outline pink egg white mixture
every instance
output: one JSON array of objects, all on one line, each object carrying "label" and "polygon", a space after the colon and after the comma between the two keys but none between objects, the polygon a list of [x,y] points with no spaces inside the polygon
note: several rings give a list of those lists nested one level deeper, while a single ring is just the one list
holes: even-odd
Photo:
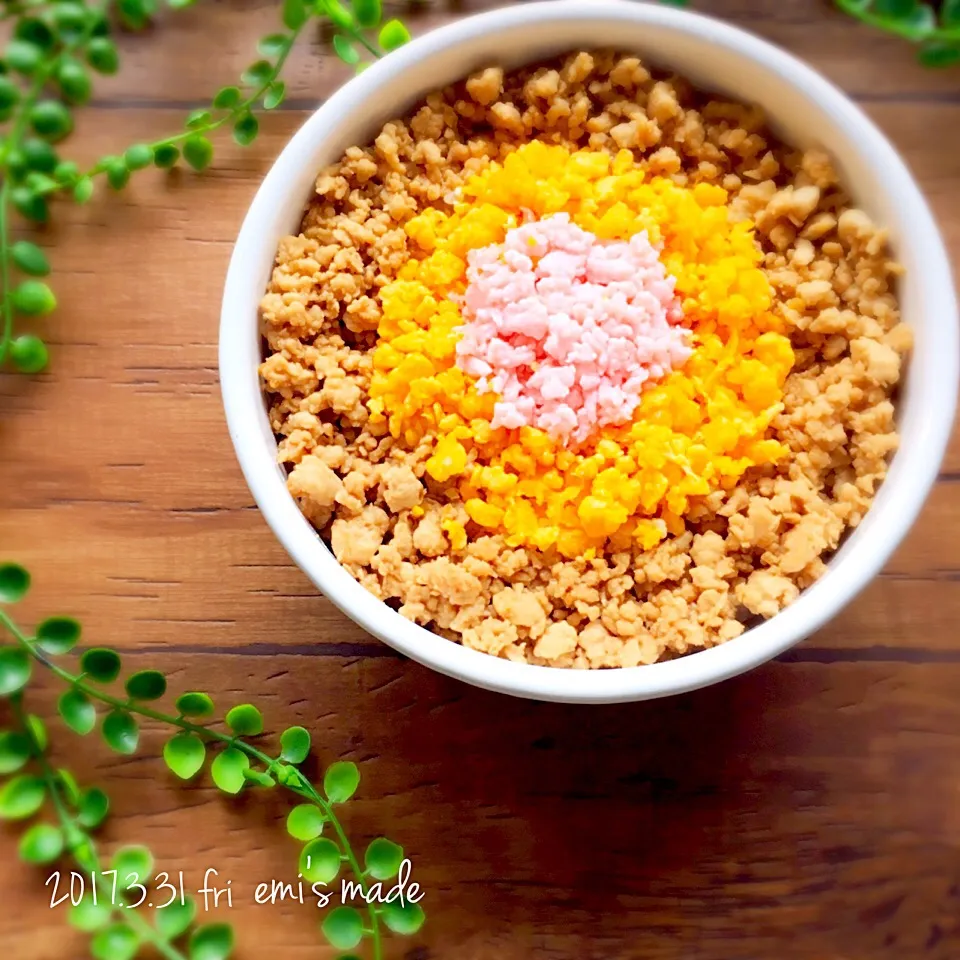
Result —
[{"label": "pink egg white mixture", "polygon": [[691,352],[673,277],[668,275],[645,231],[625,241],[604,241],[571,222],[568,214],[560,213],[508,230],[503,244],[492,244],[469,252],[462,337],[457,346],[457,364],[477,381],[478,391],[499,393],[491,426],[513,429],[525,426],[538,427],[558,439],[586,440],[598,427],[630,421],[643,388],[683,364]]}]

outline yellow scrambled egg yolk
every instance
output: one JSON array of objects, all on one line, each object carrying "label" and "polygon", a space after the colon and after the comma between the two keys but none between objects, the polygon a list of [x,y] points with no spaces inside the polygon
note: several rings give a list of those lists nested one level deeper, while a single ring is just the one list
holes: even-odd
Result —
[{"label": "yellow scrambled egg yolk", "polygon": [[[407,234],[423,255],[406,263],[398,278],[384,287],[369,404],[372,420],[413,447],[427,434],[438,438],[425,470],[435,481],[456,483],[470,519],[486,532],[502,532],[511,546],[527,545],[573,557],[603,549],[650,548],[668,534],[683,532],[683,515],[698,498],[734,486],[747,468],[777,460],[786,452],[779,442],[764,437],[771,420],[782,408],[783,383],[795,360],[792,349],[770,310],[773,299],[750,222],[730,222],[725,189],[705,183],[684,188],[663,177],[648,178],[630,153],[574,152],[534,140],[467,181],[451,214],[430,208],[407,222]],[[675,280],[694,350],[685,365],[645,391],[630,423],[606,428],[575,450],[566,449],[537,428],[491,428],[495,394],[480,395],[454,361],[461,316],[456,300],[466,288],[467,251],[503,241],[506,231],[523,221],[525,210],[539,217],[566,211],[575,223],[601,238],[623,240],[644,229],[662,249],[661,260]]]}]

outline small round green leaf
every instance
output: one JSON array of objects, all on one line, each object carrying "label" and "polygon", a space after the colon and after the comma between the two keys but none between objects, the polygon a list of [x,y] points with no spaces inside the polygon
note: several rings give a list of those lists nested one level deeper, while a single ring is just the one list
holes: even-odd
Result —
[{"label": "small round green leaf", "polygon": [[42,752],[46,751],[48,744],[48,736],[46,727],[43,721],[36,715],[30,714],[25,718],[25,723],[29,734],[33,739],[38,749]]},{"label": "small round green leaf", "polygon": [[116,652],[108,648],[93,648],[84,652],[80,661],[82,671],[96,681],[103,683],[111,683],[118,677],[121,667],[121,659]]},{"label": "small round green leaf", "polygon": [[56,772],[62,794],[70,806],[76,807],[79,803],[81,799],[81,794],[79,786],[75,778],[71,772],[65,768],[59,768]]},{"label": "small round green leaf", "polygon": [[180,156],[180,151],[174,144],[160,144],[154,150],[154,155],[153,162],[158,168],[167,169],[175,165]]},{"label": "small round green leaf", "polygon": [[344,905],[333,909],[324,919],[321,925],[322,932],[331,945],[338,949],[352,949],[359,944],[363,936],[363,920],[358,910],[352,906]]},{"label": "small round green leaf", "polygon": [[353,29],[355,22],[352,13],[337,0],[319,0],[318,5],[327,15],[335,27],[345,30]]},{"label": "small round green leaf", "polygon": [[122,190],[129,181],[130,171],[123,159],[118,157],[106,157],[103,161],[105,167],[107,180],[110,187],[116,191]]},{"label": "small round green leaf", "polygon": [[352,6],[354,14],[358,23],[362,28],[369,29],[373,28],[379,25],[382,17],[382,11],[381,0],[352,0]]},{"label": "small round green leaf", "polygon": [[378,38],[380,46],[386,51],[392,51],[407,43],[411,38],[410,34],[405,25],[398,20],[392,19],[385,24],[381,29]]},{"label": "small round green leaf", "polygon": [[263,105],[265,110],[272,110],[279,106],[285,98],[286,94],[286,88],[284,82],[280,80],[275,80],[269,86],[263,98]]},{"label": "small round green leaf", "polygon": [[196,170],[201,171],[208,167],[213,158],[213,147],[209,139],[200,135],[194,135],[187,139],[183,146],[183,155],[188,164]]},{"label": "small round green leaf", "polygon": [[86,176],[79,179],[73,188],[73,196],[75,201],[79,204],[86,204],[91,198],[94,191],[94,183],[91,178]]},{"label": "small round green leaf", "polygon": [[99,900],[95,904],[91,895],[87,895],[75,905],[70,907],[67,916],[68,923],[75,929],[87,933],[93,933],[106,927],[112,916],[112,910],[109,904]]},{"label": "small round green leaf", "polygon": [[92,92],[92,83],[89,75],[83,65],[74,59],[64,59],[57,72],[56,79],[65,98],[73,104],[80,105],[88,102]]},{"label": "small round green leaf", "polygon": [[199,108],[192,111],[188,116],[186,122],[187,129],[198,129],[206,126],[212,119],[212,115],[208,109],[203,108]]},{"label": "small round green leaf", "polygon": [[244,772],[249,766],[249,759],[245,753],[234,747],[229,747],[216,756],[211,765],[211,774],[215,784],[224,792],[233,795],[239,793],[245,782]]},{"label": "small round green leaf", "polygon": [[52,12],[54,22],[58,30],[61,40],[67,43],[74,43],[82,39],[85,35],[88,24],[87,11],[84,6],[65,0],[54,4]]},{"label": "small round green leaf", "polygon": [[383,837],[374,839],[368,846],[365,855],[365,865],[367,872],[377,880],[387,880],[398,874],[404,858],[402,847]]},{"label": "small round green leaf", "polygon": [[17,185],[11,192],[11,197],[14,206],[20,214],[30,221],[41,223],[46,222],[49,217],[49,207],[46,198],[24,185]]},{"label": "small round green leaf", "polygon": [[47,50],[51,49],[55,41],[55,37],[49,26],[42,20],[35,17],[21,16],[16,23],[14,34],[17,38],[31,42],[35,44],[42,49]]},{"label": "small round green leaf", "polygon": [[20,88],[14,81],[7,76],[0,75],[0,110],[7,110],[14,106],[20,99]]},{"label": "small round green leaf", "polygon": [[862,5],[866,6],[871,5],[879,16],[888,16],[897,19],[902,19],[910,16],[918,5],[918,0],[870,0]]},{"label": "small round green leaf", "polygon": [[27,374],[33,374],[38,373],[45,369],[49,361],[49,352],[43,341],[38,337],[32,334],[25,334],[18,337],[10,344],[10,356],[18,370]]},{"label": "small round green leaf", "polygon": [[18,601],[26,595],[30,585],[30,575],[24,567],[14,563],[2,563],[0,567],[0,603],[10,604]]},{"label": "small round green leaf", "polygon": [[115,44],[106,37],[94,37],[87,46],[87,59],[91,66],[98,72],[105,75],[111,75],[116,73],[119,67],[119,56]]},{"label": "small round green leaf", "polygon": [[101,728],[102,735],[106,743],[117,752],[126,755],[132,755],[136,750],[139,739],[139,730],[137,722],[133,716],[120,710],[115,710],[105,716]]},{"label": "small round green leaf", "polygon": [[333,37],[332,44],[335,52],[339,58],[341,60],[349,65],[356,65],[360,60],[360,54],[350,40],[341,34],[337,34]]},{"label": "small round green leaf", "polygon": [[283,34],[272,34],[261,39],[258,43],[257,48],[260,54],[267,58],[275,58],[280,56],[288,48],[290,41],[289,35]]},{"label": "small round green leaf", "polygon": [[126,692],[132,699],[148,701],[158,699],[164,695],[167,685],[165,676],[161,672],[154,670],[144,670],[136,673],[129,677],[125,685]]},{"label": "small round green leaf", "polygon": [[210,924],[197,928],[190,937],[188,947],[189,960],[226,960],[231,954],[234,944],[234,936],[232,927],[228,924]]},{"label": "small round green leaf", "polygon": [[263,719],[259,710],[251,704],[242,704],[232,708],[226,715],[225,719],[227,724],[237,736],[257,736],[263,732]]},{"label": "small round green leaf", "polygon": [[169,769],[181,779],[188,780],[197,774],[202,767],[205,759],[206,751],[204,743],[195,735],[188,733],[179,733],[167,741],[163,750],[164,761]]},{"label": "small round green leaf", "polygon": [[23,185],[37,194],[41,195],[47,192],[56,190],[59,186],[56,180],[46,174],[31,169],[23,178]]},{"label": "small round green leaf", "polygon": [[24,240],[19,240],[12,245],[11,252],[13,261],[20,270],[27,274],[34,276],[46,276],[50,271],[50,264],[42,249],[34,243]]},{"label": "small round green leaf", "polygon": [[37,640],[40,647],[49,653],[56,655],[61,655],[71,651],[81,637],[81,627],[78,621],[72,618],[64,617],[53,617],[45,620],[37,627]]},{"label": "small round green leaf", "polygon": [[11,779],[0,788],[0,819],[9,820],[26,819],[38,811],[44,802],[45,794],[45,784],[41,777],[27,774],[21,774]]},{"label": "small round green leaf", "polygon": [[56,308],[56,299],[52,291],[47,284],[42,281],[34,279],[28,279],[19,284],[14,290],[12,298],[15,309],[21,313],[28,315],[47,315]]},{"label": "small round green leaf", "polygon": [[92,840],[78,828],[71,824],[66,831],[66,844],[76,862],[89,862],[97,856],[96,848]]},{"label": "small round green leaf", "polygon": [[918,53],[918,59],[925,66],[937,69],[945,68],[960,62],[960,44],[955,42],[929,41],[921,47]]},{"label": "small round green leaf", "polygon": [[339,873],[341,864],[341,853],[339,848],[332,840],[322,837],[311,841],[302,849],[299,861],[299,871],[306,880],[311,883],[332,883]]},{"label": "small round green leaf", "polygon": [[56,100],[43,100],[34,105],[30,111],[29,118],[32,127],[37,134],[54,142],[61,140],[73,130],[73,120],[69,110],[64,104]]},{"label": "small round green leaf", "polygon": [[249,67],[241,75],[241,82],[248,87],[259,87],[271,80],[274,74],[274,67],[268,60],[261,60],[256,62]]},{"label": "small round green leaf", "polygon": [[76,181],[79,175],[79,167],[74,161],[59,161],[53,171],[55,179],[63,183],[72,183]]},{"label": "small round green leaf", "polygon": [[64,850],[64,840],[62,831],[53,825],[41,823],[32,825],[24,834],[20,841],[18,851],[21,860],[28,863],[38,865],[48,864],[56,860]]},{"label": "small round green leaf", "polygon": [[393,932],[400,935],[409,936],[415,934],[421,927],[424,921],[424,912],[418,904],[398,900],[383,904],[381,916],[386,926]]},{"label": "small round green leaf", "polygon": [[323,784],[325,793],[330,801],[334,803],[342,803],[349,799],[354,793],[359,785],[360,775],[355,763],[348,761],[339,761],[330,765],[325,772]]},{"label": "small round green leaf", "polygon": [[152,877],[154,864],[152,853],[147,847],[140,845],[130,845],[119,848],[111,860],[111,868],[117,871],[118,881],[125,884],[131,875],[136,875],[136,882],[145,883]]},{"label": "small round green leaf", "polygon": [[16,146],[11,146],[7,154],[6,166],[13,180],[24,177],[28,171],[28,167],[27,162],[22,150]]},{"label": "small round green leaf", "polygon": [[45,173],[52,173],[58,164],[58,156],[54,148],[47,142],[38,138],[32,137],[25,140],[21,146],[23,162],[31,171]]},{"label": "small round green leaf", "polygon": [[214,704],[212,700],[207,694],[200,692],[187,692],[178,697],[175,703],[176,708],[181,715],[199,717],[211,715],[214,710]]},{"label": "small round green leaf", "polygon": [[77,809],[78,822],[87,829],[95,829],[102,824],[109,811],[109,799],[104,791],[97,787],[92,787],[82,793]]},{"label": "small round green leaf", "polygon": [[284,0],[282,8],[282,21],[287,28],[291,30],[295,30],[301,27],[307,21],[308,13],[304,0]]},{"label": "small round green leaf", "polygon": [[190,926],[193,922],[197,911],[196,903],[193,899],[188,897],[181,903],[179,899],[174,900],[169,906],[156,910],[155,917],[155,925],[158,932],[168,940],[172,940],[182,935]]},{"label": "small round green leaf", "polygon": [[58,702],[58,713],[70,729],[81,735],[85,735],[92,731],[96,724],[97,713],[94,705],[84,693],[76,689],[70,689],[61,696]]},{"label": "small round green leaf", "polygon": [[91,941],[90,949],[93,960],[131,960],[135,957],[140,945],[139,937],[131,928],[122,923],[115,923],[98,931]]},{"label": "small round green leaf", "polygon": [[0,734],[0,776],[12,773],[21,768],[29,759],[31,752],[31,743],[29,737],[19,731],[5,731]]},{"label": "small round green leaf", "polygon": [[309,753],[311,742],[310,734],[306,729],[300,726],[295,726],[287,729],[281,734],[281,759],[291,763],[298,764],[304,761]]},{"label": "small round green leaf", "polygon": [[18,647],[2,647],[0,651],[0,696],[7,696],[22,689],[29,680],[31,673],[31,660],[29,654],[24,650]]},{"label": "small round green leaf", "polygon": [[121,22],[132,30],[140,30],[147,26],[152,15],[156,10],[157,0],[118,0],[117,6]]},{"label": "small round green leaf", "polygon": [[286,828],[289,835],[300,841],[307,842],[317,838],[322,834],[326,818],[322,811],[313,804],[305,803],[296,806],[289,812],[286,823]]},{"label": "small round green leaf", "polygon": [[229,86],[220,89],[215,95],[212,102],[214,107],[218,109],[229,109],[237,105],[241,99],[241,94],[239,88],[235,86]]},{"label": "small round green leaf", "polygon": [[259,130],[259,124],[257,119],[254,114],[248,111],[239,117],[236,121],[233,128],[233,138],[240,146],[247,146],[255,140]]},{"label": "small round green leaf", "polygon": [[16,71],[27,75],[32,74],[42,60],[43,52],[41,48],[35,44],[26,40],[15,38],[10,40],[5,49],[4,58],[9,67]]},{"label": "small round green leaf", "polygon": [[127,149],[124,153],[124,160],[128,169],[133,170],[137,170],[145,168],[153,162],[154,156],[153,148],[146,144],[134,144]]}]

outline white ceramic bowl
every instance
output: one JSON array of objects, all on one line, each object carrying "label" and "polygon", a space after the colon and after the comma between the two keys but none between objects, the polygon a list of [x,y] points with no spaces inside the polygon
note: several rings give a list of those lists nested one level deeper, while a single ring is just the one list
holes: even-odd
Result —
[{"label": "white ceramic bowl", "polygon": [[[536,699],[591,703],[641,700],[687,691],[731,677],[779,655],[828,621],[878,572],[913,523],[936,476],[951,430],[958,379],[957,309],[948,260],[934,220],[909,171],[884,136],[845,96],[804,64],[754,36],[720,22],[667,7],[615,0],[559,0],[510,7],[461,20],[413,41],[345,85],[305,122],[268,173],[242,225],[226,279],[220,331],[220,371],[227,421],[240,464],[260,509],[289,554],[324,594],[362,627],[416,661],[481,687]],[[648,666],[602,671],[569,670],[513,663],[462,647],[411,623],[373,597],[343,569],[304,518],[286,489],[257,376],[260,353],[258,303],[269,279],[279,238],[296,230],[319,168],[336,160],[346,147],[367,142],[385,121],[401,114],[424,94],[491,62],[513,67],[568,50],[604,47],[636,52],[650,62],[679,72],[703,87],[762,105],[780,136],[797,146],[824,145],[838,162],[845,183],[859,205],[891,230],[895,252],[907,270],[900,292],[904,317],[917,338],[898,406],[902,445],[867,517],[831,561],[825,575],[782,613],[726,644],[676,660]]]}]

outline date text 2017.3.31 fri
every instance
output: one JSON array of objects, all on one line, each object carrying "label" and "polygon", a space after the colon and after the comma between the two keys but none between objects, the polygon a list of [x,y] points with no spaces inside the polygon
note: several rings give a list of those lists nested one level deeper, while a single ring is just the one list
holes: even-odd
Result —
[{"label": "date text 2017.3.31 fri", "polygon": [[166,872],[157,873],[151,880],[152,895],[157,899],[147,902],[148,891],[137,872],[129,872],[122,878],[114,868],[89,875],[72,870],[69,874],[56,871],[49,876],[44,885],[51,888],[50,909],[67,903],[76,906],[88,895],[93,904],[106,903],[119,908],[137,908],[142,906],[163,909],[175,903],[185,904],[184,874],[180,870],[174,879]]}]

